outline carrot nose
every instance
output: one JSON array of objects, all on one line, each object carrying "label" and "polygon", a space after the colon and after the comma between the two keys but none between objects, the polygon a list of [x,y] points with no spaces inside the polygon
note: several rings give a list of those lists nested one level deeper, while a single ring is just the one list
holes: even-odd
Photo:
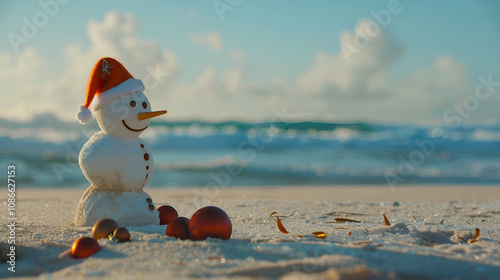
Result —
[{"label": "carrot nose", "polygon": [[140,120],[144,120],[155,117],[162,115],[167,113],[167,110],[161,110],[159,111],[147,112],[139,113],[138,115],[138,119]]}]

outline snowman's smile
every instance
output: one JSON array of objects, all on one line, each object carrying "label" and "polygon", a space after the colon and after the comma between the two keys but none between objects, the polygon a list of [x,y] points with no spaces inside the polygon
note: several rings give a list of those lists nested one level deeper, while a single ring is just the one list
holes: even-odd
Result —
[{"label": "snowman's smile", "polygon": [[134,129],[130,127],[126,124],[125,120],[122,120],[123,125],[129,130],[136,132],[139,132],[145,130],[147,128],[148,128],[149,125],[141,129]]}]

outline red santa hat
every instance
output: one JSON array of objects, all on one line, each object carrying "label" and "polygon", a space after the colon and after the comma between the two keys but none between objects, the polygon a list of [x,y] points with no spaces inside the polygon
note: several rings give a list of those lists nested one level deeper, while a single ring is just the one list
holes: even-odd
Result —
[{"label": "red santa hat", "polygon": [[145,88],[141,80],[134,78],[125,68],[121,63],[114,59],[109,57],[106,57],[99,60],[94,67],[91,73],[87,88],[85,103],[80,106],[76,118],[81,124],[88,124],[92,119],[91,108],[95,111],[105,104],[119,97],[130,94],[141,92],[143,92]]}]

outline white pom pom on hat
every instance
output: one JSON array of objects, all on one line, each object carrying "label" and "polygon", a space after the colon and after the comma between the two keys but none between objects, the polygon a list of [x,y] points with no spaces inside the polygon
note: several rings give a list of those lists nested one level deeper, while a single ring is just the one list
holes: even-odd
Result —
[{"label": "white pom pom on hat", "polygon": [[76,118],[81,124],[85,124],[89,123],[92,119],[92,114],[90,110],[86,107],[82,105],[80,105]]},{"label": "white pom pom on hat", "polygon": [[144,90],[144,84],[139,80],[134,78],[125,68],[121,63],[114,59],[109,57],[106,57],[99,60],[94,67],[91,73],[87,88],[85,104],[80,105],[76,118],[81,124],[88,124],[92,119],[92,114],[89,108],[92,102],[92,104],[94,111],[98,109],[103,105],[121,96],[145,91]]}]

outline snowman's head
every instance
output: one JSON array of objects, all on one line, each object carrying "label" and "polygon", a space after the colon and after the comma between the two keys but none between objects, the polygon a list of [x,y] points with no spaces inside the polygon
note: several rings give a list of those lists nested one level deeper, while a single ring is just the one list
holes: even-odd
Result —
[{"label": "snowman's head", "polygon": [[95,111],[98,124],[102,131],[106,134],[121,138],[133,139],[138,137],[149,125],[152,117],[164,114],[166,111],[151,112],[151,108],[148,98],[141,92],[122,96],[111,101],[103,105]]}]

